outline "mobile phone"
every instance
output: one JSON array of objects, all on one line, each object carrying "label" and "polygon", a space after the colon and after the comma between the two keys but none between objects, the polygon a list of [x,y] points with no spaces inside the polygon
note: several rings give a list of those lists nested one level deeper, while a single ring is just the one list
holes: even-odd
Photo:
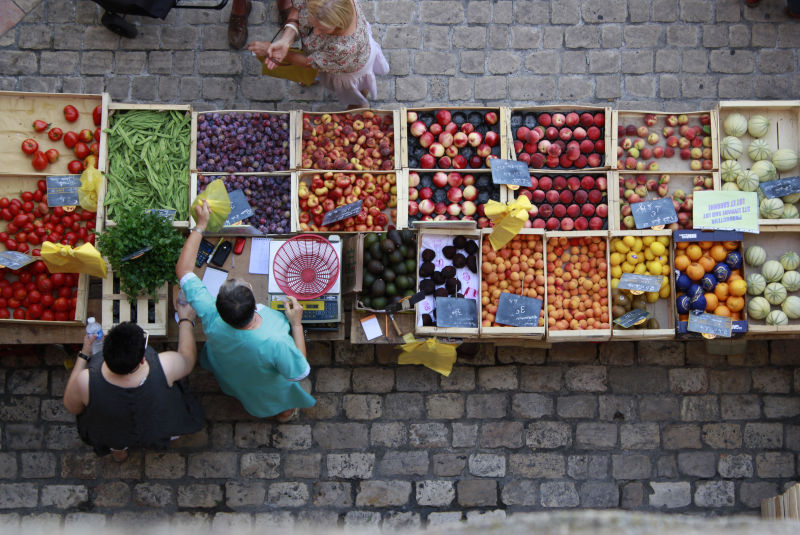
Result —
[{"label": "mobile phone", "polygon": [[245,238],[241,237],[237,237],[235,242],[233,250],[234,254],[239,255],[242,253],[246,242]]},{"label": "mobile phone", "polygon": [[218,246],[216,251],[211,259],[210,263],[215,265],[221,267],[223,266],[232,249],[232,245],[230,241],[225,240]]},{"label": "mobile phone", "polygon": [[196,267],[200,267],[206,263],[210,254],[214,249],[214,244],[209,241],[205,239],[202,239],[198,252],[196,260]]}]

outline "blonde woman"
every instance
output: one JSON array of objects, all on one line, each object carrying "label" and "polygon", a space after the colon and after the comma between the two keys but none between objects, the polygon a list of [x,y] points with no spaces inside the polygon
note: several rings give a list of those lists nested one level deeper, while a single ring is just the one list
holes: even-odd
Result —
[{"label": "blonde woman", "polygon": [[[336,94],[339,101],[349,107],[367,107],[369,103],[366,97],[374,99],[377,92],[375,75],[383,75],[389,73],[389,67],[380,47],[372,37],[370,27],[357,0],[293,0],[293,6],[289,12],[280,36],[274,43],[254,42],[249,44],[248,49],[255,54],[266,58],[265,63],[270,69],[284,62],[304,66],[311,66],[319,70],[319,82]],[[299,37],[305,54],[290,52],[289,47]]]}]

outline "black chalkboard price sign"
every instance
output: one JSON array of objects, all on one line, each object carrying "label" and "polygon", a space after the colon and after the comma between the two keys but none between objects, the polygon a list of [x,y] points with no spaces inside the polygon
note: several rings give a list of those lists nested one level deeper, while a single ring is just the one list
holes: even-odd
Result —
[{"label": "black chalkboard price sign", "polygon": [[326,213],[323,218],[322,225],[325,226],[335,223],[339,221],[353,217],[359,214],[362,208],[363,200],[359,200],[359,201],[338,207],[331,211]]},{"label": "black chalkboard price sign", "polygon": [[760,189],[767,198],[781,197],[800,192],[800,177],[796,176],[792,177],[788,177],[760,183]]},{"label": "black chalkboard price sign", "polygon": [[655,292],[659,291],[664,277],[660,275],[656,276],[630,273],[624,273],[621,275],[617,288],[645,292]]},{"label": "black chalkboard price sign", "polygon": [[643,309],[635,309],[615,319],[613,322],[623,328],[628,328],[632,326],[637,325],[645,321],[650,316],[649,312]]},{"label": "black chalkboard price sign", "polygon": [[637,229],[651,228],[657,226],[670,224],[678,220],[677,215],[672,200],[668,198],[653,200],[632,204],[631,208],[635,223]]},{"label": "black chalkboard price sign", "polygon": [[224,224],[226,226],[232,225],[238,222],[253,216],[254,213],[244,194],[244,192],[240,190],[233,190],[229,195],[231,210]]},{"label": "black chalkboard price sign", "polygon": [[436,322],[438,327],[478,328],[477,313],[477,304],[475,299],[443,297],[436,297]]},{"label": "black chalkboard price sign", "polygon": [[494,322],[515,327],[537,327],[542,305],[542,301],[538,299],[505,292],[501,292]]},{"label": "black chalkboard price sign", "polygon": [[532,183],[529,169],[526,163],[521,161],[500,159],[491,159],[490,162],[492,178],[494,184],[501,184],[514,185],[524,187],[531,187]]},{"label": "black chalkboard price sign", "polygon": [[732,329],[732,322],[731,318],[707,313],[690,313],[687,327],[687,331],[696,332],[702,334],[730,338]]},{"label": "black chalkboard price sign", "polygon": [[64,175],[62,176],[49,176],[46,178],[47,188],[47,203],[49,207],[64,206],[77,206],[79,202],[78,197],[78,190],[81,186],[80,175]]}]

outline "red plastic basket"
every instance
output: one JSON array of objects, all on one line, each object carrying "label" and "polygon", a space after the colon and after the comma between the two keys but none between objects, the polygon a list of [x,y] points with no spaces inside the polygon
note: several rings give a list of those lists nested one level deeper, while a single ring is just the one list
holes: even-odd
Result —
[{"label": "red plastic basket", "polygon": [[311,234],[304,234],[289,238],[278,250],[273,261],[272,274],[278,287],[287,295],[303,300],[314,299],[328,292],[335,283],[339,275],[339,258],[332,244],[323,237]]}]

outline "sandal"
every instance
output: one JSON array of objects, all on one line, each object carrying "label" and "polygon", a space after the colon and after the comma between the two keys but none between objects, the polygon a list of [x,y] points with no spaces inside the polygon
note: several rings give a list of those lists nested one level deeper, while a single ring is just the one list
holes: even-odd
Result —
[{"label": "sandal", "polygon": [[288,411],[285,411],[273,417],[274,420],[279,423],[287,423],[295,420],[299,415],[299,408],[295,408],[286,416],[280,416]]},{"label": "sandal", "polygon": [[128,458],[128,453],[127,449],[123,450],[113,450],[112,448],[111,453],[113,460],[117,463],[121,463],[125,462]]}]

